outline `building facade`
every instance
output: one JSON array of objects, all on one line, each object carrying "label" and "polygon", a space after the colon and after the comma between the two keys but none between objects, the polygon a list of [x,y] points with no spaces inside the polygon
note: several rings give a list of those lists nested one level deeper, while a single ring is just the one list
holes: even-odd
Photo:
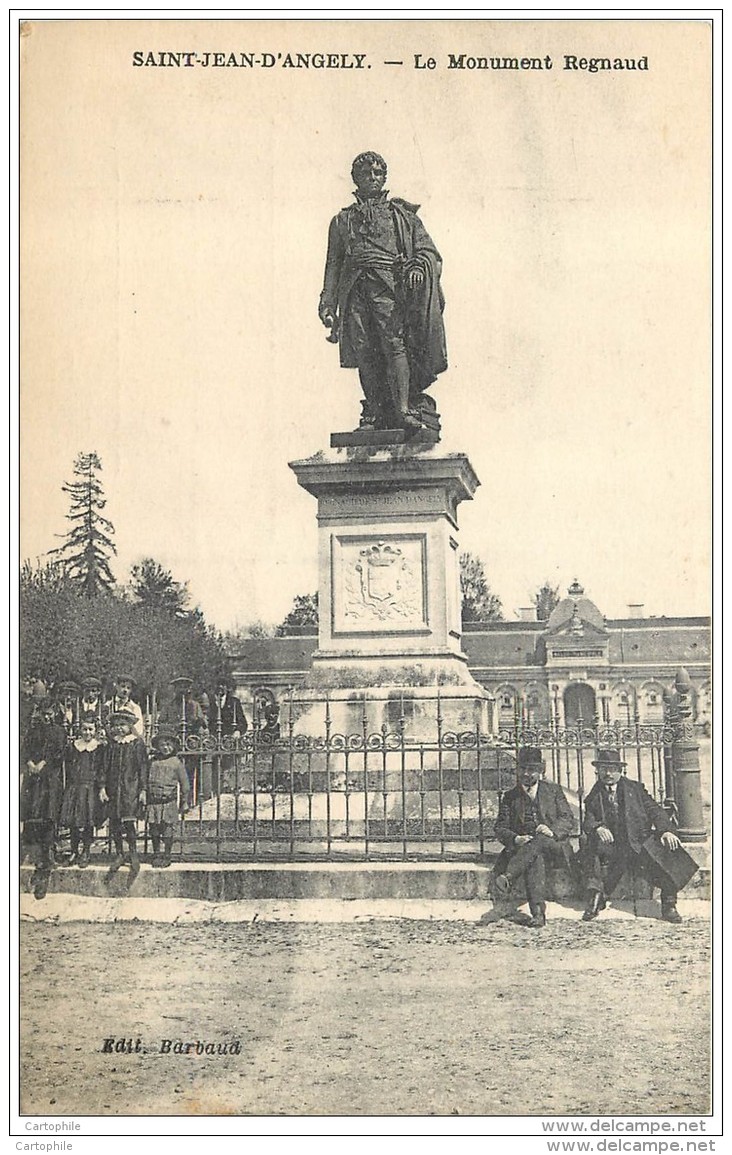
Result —
[{"label": "building facade", "polygon": [[[522,620],[513,622],[463,623],[462,644],[471,672],[495,699],[495,719],[498,730],[512,729],[519,721],[527,726],[555,723],[562,727],[585,723],[653,724],[664,721],[664,694],[672,690],[677,669],[685,666],[693,685],[694,719],[700,729],[708,732],[711,724],[711,623],[709,617],[642,617],[637,606],[629,618],[607,620],[575,580],[546,622]],[[298,687],[307,674],[318,637],[311,635],[245,640],[232,658],[232,674],[241,700],[253,706],[256,690],[264,685],[279,699]]]}]

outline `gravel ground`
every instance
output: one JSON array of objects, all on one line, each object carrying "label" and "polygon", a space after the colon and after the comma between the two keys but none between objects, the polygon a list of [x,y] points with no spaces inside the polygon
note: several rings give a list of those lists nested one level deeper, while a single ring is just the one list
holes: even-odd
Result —
[{"label": "gravel ground", "polygon": [[[538,933],[505,921],[489,924],[408,922],[328,925],[23,924],[21,931],[21,1112],[30,1114],[325,1115],[701,1114],[709,1111],[710,1059],[709,927],[702,919],[676,927],[644,918],[629,922],[554,921]],[[161,1054],[162,1040],[221,1044],[239,1041],[240,1054]],[[141,1039],[138,1053],[103,1053],[104,1039]]]}]

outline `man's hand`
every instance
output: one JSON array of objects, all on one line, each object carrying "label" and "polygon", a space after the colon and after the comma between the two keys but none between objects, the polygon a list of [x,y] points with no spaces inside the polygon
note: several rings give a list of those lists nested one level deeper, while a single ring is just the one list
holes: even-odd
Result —
[{"label": "man's hand", "polygon": [[514,845],[520,846],[526,844],[532,840],[532,835],[516,835],[514,841]]},{"label": "man's hand", "polygon": [[680,847],[681,843],[677,835],[672,832],[664,832],[661,836],[660,841],[668,850],[675,851]]},{"label": "man's hand", "polygon": [[237,729],[232,732],[231,737],[235,740],[236,740],[240,739],[241,735],[240,731]]},{"label": "man's hand", "polygon": [[412,269],[407,275],[407,287],[411,290],[424,284],[424,272],[420,269]]},{"label": "man's hand", "polygon": [[99,798],[102,803],[105,803],[109,802],[109,797],[105,788],[103,786],[99,792]]},{"label": "man's hand", "polygon": [[547,825],[543,824],[539,824],[536,829],[536,833],[544,835],[547,837],[553,838],[554,836],[553,831]]},{"label": "man's hand", "polygon": [[606,826],[597,826],[597,836],[602,843],[609,844],[614,842],[614,837],[611,831]]}]

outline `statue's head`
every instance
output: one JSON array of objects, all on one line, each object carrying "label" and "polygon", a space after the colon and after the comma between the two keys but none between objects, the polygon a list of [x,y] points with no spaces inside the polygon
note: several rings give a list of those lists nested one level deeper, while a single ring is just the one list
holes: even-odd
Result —
[{"label": "statue's head", "polygon": [[362,195],[373,195],[383,189],[387,175],[387,165],[383,157],[371,150],[358,155],[354,160],[352,165],[351,174],[357,188]]}]

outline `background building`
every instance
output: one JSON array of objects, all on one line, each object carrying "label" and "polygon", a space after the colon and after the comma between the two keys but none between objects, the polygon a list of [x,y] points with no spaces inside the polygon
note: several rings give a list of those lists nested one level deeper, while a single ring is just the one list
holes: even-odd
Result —
[{"label": "background building", "polygon": [[[580,718],[588,723],[658,723],[663,720],[664,691],[671,691],[678,666],[686,667],[693,685],[695,722],[706,731],[711,724],[711,623],[709,617],[644,617],[642,605],[630,605],[628,618],[606,619],[576,580],[545,622],[522,620],[512,622],[464,623],[462,643],[472,675],[494,695],[499,729],[511,729],[519,717],[527,725],[550,723],[555,717],[561,726],[575,724]],[[256,687],[268,686],[278,699],[302,683],[318,640],[314,633],[297,636],[245,640],[231,657],[232,673],[239,696],[251,706]]]}]

